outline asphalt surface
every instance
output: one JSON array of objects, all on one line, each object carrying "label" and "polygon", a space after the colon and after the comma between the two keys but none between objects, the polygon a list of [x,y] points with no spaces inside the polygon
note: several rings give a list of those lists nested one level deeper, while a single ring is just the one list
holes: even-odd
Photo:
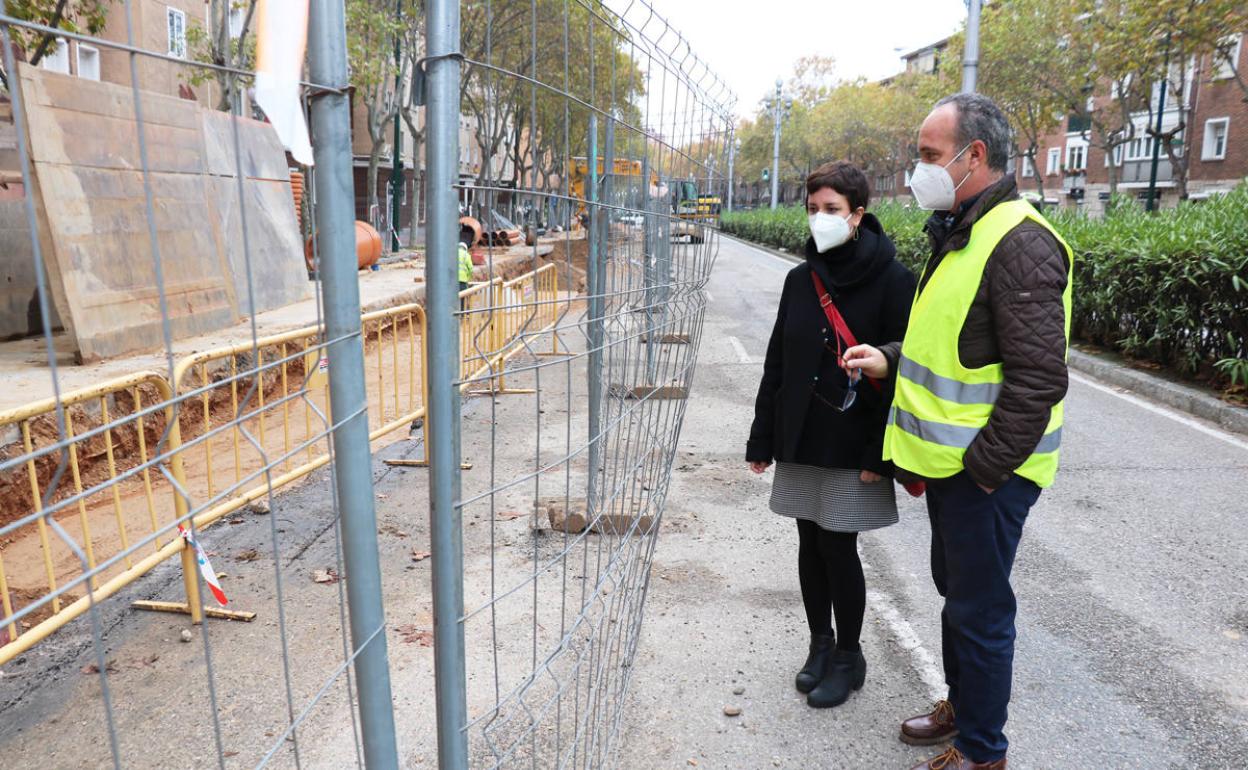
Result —
[{"label": "asphalt surface", "polygon": [[[1248,758],[1248,440],[1080,375],[1072,375],[1059,482],[1044,493],[1028,519],[1014,574],[1019,611],[1014,690],[1008,729],[1011,768],[1244,768]],[[899,720],[924,710],[941,691],[938,595],[931,583],[928,561],[930,532],[922,502],[904,498],[900,524],[860,538],[870,594],[863,643],[869,668],[866,688],[830,712],[810,710],[791,684],[808,642],[796,577],[796,527],[766,508],[772,473],[754,477],[742,461],[755,392],[784,274],[793,266],[767,253],[725,238],[709,289],[706,331],[653,571],[647,613],[623,729],[622,766],[629,768],[905,768],[935,752],[905,746],[896,739]],[[725,716],[726,705],[742,709],[739,716]]]}]

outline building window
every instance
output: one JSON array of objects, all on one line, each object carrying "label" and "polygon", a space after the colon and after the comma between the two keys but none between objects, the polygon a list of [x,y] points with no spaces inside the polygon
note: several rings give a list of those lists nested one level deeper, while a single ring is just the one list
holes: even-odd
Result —
[{"label": "building window", "polygon": [[1227,145],[1227,140],[1229,125],[1229,118],[1207,119],[1205,126],[1204,139],[1202,147],[1202,160],[1225,160]]},{"label": "building window", "polygon": [[1233,77],[1237,71],[1242,45],[1242,34],[1237,34],[1223,39],[1214,55],[1215,59],[1213,63],[1213,79],[1225,79]]},{"label": "building window", "polygon": [[1061,164],[1061,148],[1054,147],[1048,149],[1046,171],[1047,175],[1052,176],[1059,173]]},{"label": "building window", "polygon": [[168,45],[168,54],[180,58],[185,58],[187,46],[186,33],[186,13],[180,10],[167,7]]},{"label": "building window", "polygon": [[1067,171],[1072,173],[1086,170],[1086,146],[1081,144],[1076,145],[1068,145],[1066,156],[1066,165]]},{"label": "building window", "polygon": [[96,81],[100,81],[100,55],[98,49],[80,42],[77,46],[77,75],[82,78]]},{"label": "building window", "polygon": [[235,5],[231,7],[229,16],[230,32],[232,38],[236,39],[241,36],[245,17],[245,9],[240,5]]},{"label": "building window", "polygon": [[64,38],[58,38],[46,48],[44,55],[40,62],[40,66],[47,70],[66,74],[70,74],[70,59],[68,43]]},{"label": "building window", "polygon": [[1032,162],[1030,156],[1025,155],[1021,157],[1021,176],[1024,178],[1033,178],[1035,175],[1035,170]]}]

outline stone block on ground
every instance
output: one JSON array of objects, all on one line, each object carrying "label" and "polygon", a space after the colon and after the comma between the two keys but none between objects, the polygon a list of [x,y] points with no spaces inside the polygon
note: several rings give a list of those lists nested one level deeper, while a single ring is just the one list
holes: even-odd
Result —
[{"label": "stone block on ground", "polygon": [[584,500],[557,498],[537,502],[538,513],[545,510],[552,530],[572,534],[582,533],[587,528],[587,506]]}]

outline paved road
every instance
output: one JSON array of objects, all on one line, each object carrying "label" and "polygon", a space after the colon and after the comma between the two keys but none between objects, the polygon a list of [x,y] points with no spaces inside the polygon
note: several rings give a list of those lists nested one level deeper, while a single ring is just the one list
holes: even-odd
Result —
[{"label": "paved road", "polygon": [[[1039,770],[1062,768],[1242,768],[1248,766],[1248,441],[1075,374],[1070,390],[1061,474],[1030,514],[1014,575],[1020,603],[1016,676],[1010,724],[1011,767]],[[787,262],[737,242],[725,240],[713,279],[702,353],[652,577],[650,600],[624,727],[624,767],[803,768],[905,768],[927,755],[896,741],[897,721],[925,707],[941,686],[937,596],[930,580],[927,558],[930,533],[922,504],[906,499],[900,524],[861,539],[870,598],[863,644],[870,667],[867,688],[831,712],[812,712],[790,685],[807,641],[796,578],[794,525],[766,509],[771,474],[754,478],[742,460],[762,360]],[[723,716],[726,704],[744,709],[740,717]]]}]

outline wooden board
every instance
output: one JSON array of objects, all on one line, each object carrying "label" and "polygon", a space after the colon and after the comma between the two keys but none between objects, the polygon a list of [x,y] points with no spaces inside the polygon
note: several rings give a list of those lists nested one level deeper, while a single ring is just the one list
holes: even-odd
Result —
[{"label": "wooden board", "polygon": [[[21,72],[44,253],[58,309],[83,361],[164,346],[161,300],[162,284],[170,331],[175,339],[214,331],[235,324],[244,314],[273,308],[307,297],[309,290],[284,154],[270,126],[208,111],[193,102],[144,92],[140,95],[156,238],[152,243],[133,93],[129,87],[88,81],[23,66]],[[243,154],[243,199],[247,213],[255,308],[250,307],[239,213],[240,201],[234,148],[236,123]]]},{"label": "wooden board", "polygon": [[[202,111],[206,164],[212,191],[209,197],[215,208],[213,218],[218,224],[240,311],[244,315],[276,308],[311,296],[312,285],[308,280],[300,230],[294,206],[289,172],[284,150],[271,126],[257,121],[233,118],[226,113]],[[245,203],[247,236],[244,241],[240,213],[240,192],[236,175],[241,166],[244,179],[241,195]],[[236,139],[242,150],[240,162],[234,151]],[[255,297],[254,311],[249,302],[249,297]],[[251,277],[249,292],[248,263]]]},{"label": "wooden board", "polygon": [[218,226],[240,313],[247,316],[253,312],[250,301],[254,297],[256,313],[301,300],[311,295],[312,284],[308,279],[289,184],[270,180],[244,179],[243,188],[247,225],[247,240],[242,237],[238,183],[235,177],[210,177],[213,206],[212,218]]}]

